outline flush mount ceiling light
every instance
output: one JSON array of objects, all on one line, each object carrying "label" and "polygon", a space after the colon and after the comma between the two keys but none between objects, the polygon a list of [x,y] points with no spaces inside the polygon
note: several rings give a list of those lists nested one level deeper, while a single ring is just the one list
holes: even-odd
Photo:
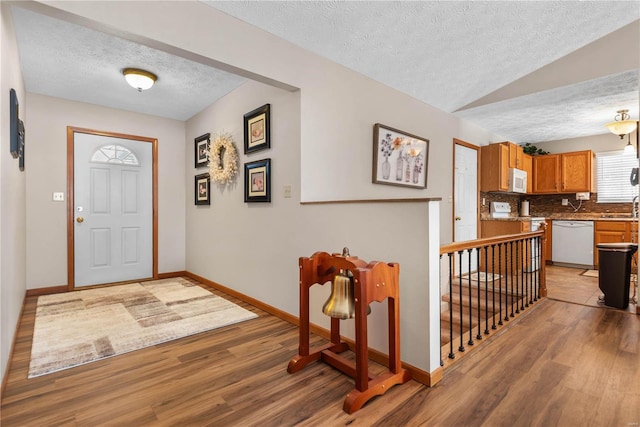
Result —
[{"label": "flush mount ceiling light", "polygon": [[152,73],[143,70],[131,68],[127,68],[123,70],[123,74],[128,84],[140,92],[147,89],[151,88],[157,79],[157,76]]},{"label": "flush mount ceiling light", "polygon": [[629,110],[618,110],[614,122],[607,123],[605,126],[613,133],[620,136],[621,139],[623,139],[624,135],[628,134],[634,131],[637,126],[637,122],[633,120],[630,120],[630,116],[628,113]]}]

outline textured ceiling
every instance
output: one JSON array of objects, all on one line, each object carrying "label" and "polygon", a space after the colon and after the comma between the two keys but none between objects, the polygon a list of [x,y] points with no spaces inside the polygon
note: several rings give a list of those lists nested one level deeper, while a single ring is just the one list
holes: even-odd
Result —
[{"label": "textured ceiling", "polygon": [[[454,114],[515,142],[535,142],[603,133],[603,124],[612,120],[616,109],[631,108],[633,118],[638,118],[638,72],[621,73],[551,89],[469,108],[464,107],[640,18],[640,0],[615,2],[563,1],[390,2],[382,1],[288,1],[284,2],[246,1],[203,1],[207,4],[450,113]],[[45,16],[13,6],[13,14],[26,89],[31,92],[182,120],[186,120],[244,82],[243,78],[160,51],[74,24]],[[127,67],[139,67],[156,73],[160,79],[151,90],[140,93],[124,84],[121,70]],[[639,46],[640,40],[629,40],[632,48]],[[574,125],[566,126],[567,121],[574,121]]]},{"label": "textured ceiling", "polygon": [[[246,79],[192,61],[81,26],[49,17],[14,6],[12,12],[24,79],[27,91],[40,94],[180,120],[187,120],[243,83]],[[121,71],[125,68],[140,68],[155,73],[159,78],[153,88],[147,91],[139,92],[126,84]]]}]

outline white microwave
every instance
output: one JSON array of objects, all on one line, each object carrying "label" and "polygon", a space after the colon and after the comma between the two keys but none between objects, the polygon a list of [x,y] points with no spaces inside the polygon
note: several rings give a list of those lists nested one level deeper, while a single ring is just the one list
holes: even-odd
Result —
[{"label": "white microwave", "polygon": [[526,193],[527,189],[527,172],[516,168],[509,168],[509,191],[517,193]]}]

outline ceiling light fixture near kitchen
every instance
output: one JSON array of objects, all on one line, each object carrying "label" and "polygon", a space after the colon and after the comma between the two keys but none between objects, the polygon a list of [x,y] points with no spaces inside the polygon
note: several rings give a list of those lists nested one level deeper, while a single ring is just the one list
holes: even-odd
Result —
[{"label": "ceiling light fixture near kitchen", "polygon": [[128,84],[140,92],[147,89],[151,88],[157,79],[156,75],[150,72],[138,69],[132,68],[127,68],[122,71]]},{"label": "ceiling light fixture near kitchen", "polygon": [[630,120],[630,116],[628,113],[629,110],[618,110],[614,122],[607,123],[605,126],[613,133],[620,136],[621,139],[623,139],[624,135],[628,134],[634,131],[637,126],[637,122],[633,120]]}]

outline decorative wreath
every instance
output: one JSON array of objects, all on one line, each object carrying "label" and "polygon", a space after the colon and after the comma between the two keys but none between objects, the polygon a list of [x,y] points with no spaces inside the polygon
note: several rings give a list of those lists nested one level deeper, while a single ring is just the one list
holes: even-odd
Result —
[{"label": "decorative wreath", "polygon": [[238,155],[231,135],[227,133],[223,133],[216,136],[210,147],[208,155],[209,159],[209,174],[212,181],[221,184],[228,184],[232,182],[238,171]]}]

